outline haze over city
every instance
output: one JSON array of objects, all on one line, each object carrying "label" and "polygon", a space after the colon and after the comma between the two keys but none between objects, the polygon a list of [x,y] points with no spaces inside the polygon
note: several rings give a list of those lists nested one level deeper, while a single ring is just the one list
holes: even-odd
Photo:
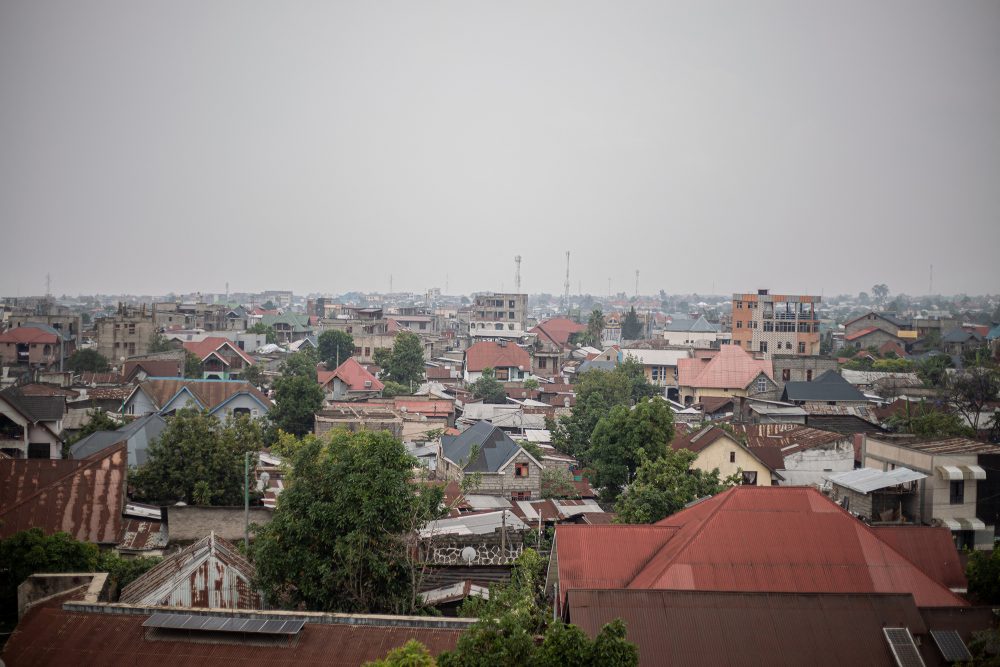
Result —
[{"label": "haze over city", "polygon": [[0,224],[11,238],[0,266],[0,294],[41,294],[48,273],[55,293],[159,293],[280,288],[304,292],[389,291],[440,288],[456,293],[513,288],[512,256],[521,254],[524,291],[562,293],[566,250],[572,251],[572,292],[633,292],[636,268],[642,293],[731,293],[767,285],[801,293],[855,293],[886,282],[895,293],[925,294],[931,287],[940,294],[995,292],[1000,286],[996,254],[1000,244],[1000,4],[911,2],[598,3],[590,2],[510,3],[137,3],[7,2],[0,6]]}]

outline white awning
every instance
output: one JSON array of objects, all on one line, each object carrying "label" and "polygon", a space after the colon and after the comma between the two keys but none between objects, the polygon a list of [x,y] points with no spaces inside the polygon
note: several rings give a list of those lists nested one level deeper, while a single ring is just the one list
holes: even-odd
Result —
[{"label": "white awning", "polygon": [[964,479],[970,479],[981,480],[986,479],[986,471],[981,467],[977,465],[962,465],[964,466],[959,466],[963,473]]},{"label": "white awning", "polygon": [[951,481],[965,479],[962,470],[956,466],[937,466],[937,470],[943,479]]},{"label": "white awning", "polygon": [[962,518],[938,519],[936,520],[953,531],[965,531],[970,530],[975,531],[986,530],[986,526],[984,522],[975,517],[969,518]]}]

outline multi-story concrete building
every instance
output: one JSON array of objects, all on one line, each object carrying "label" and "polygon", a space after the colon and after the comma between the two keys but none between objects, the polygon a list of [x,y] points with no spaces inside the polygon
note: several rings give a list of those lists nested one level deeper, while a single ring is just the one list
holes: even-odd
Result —
[{"label": "multi-story concrete building", "polygon": [[820,355],[820,324],[815,309],[822,297],[803,295],[770,295],[769,290],[763,289],[754,294],[734,294],[732,302],[732,341],[747,351],[764,354],[767,359],[773,354]]},{"label": "multi-story concrete building", "polygon": [[143,304],[140,308],[129,307],[122,303],[114,315],[96,320],[96,344],[98,352],[106,358],[115,366],[120,366],[123,357],[147,354],[155,327],[152,314]]},{"label": "multi-story concrete building", "polygon": [[513,338],[524,336],[527,329],[527,295],[508,293],[484,293],[476,296],[470,318],[469,332],[472,337],[494,337]]}]

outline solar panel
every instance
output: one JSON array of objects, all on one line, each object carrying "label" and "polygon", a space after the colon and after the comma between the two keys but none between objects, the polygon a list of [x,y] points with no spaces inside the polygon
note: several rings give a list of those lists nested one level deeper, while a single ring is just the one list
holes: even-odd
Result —
[{"label": "solar panel", "polygon": [[214,632],[237,632],[253,634],[270,634],[293,635],[301,631],[304,626],[304,621],[298,620],[275,620],[239,618],[209,615],[176,614],[170,613],[155,613],[143,623],[143,627],[173,630],[184,630]]},{"label": "solar panel", "polygon": [[899,667],[925,667],[925,664],[914,642],[911,634],[908,628],[883,628],[884,633],[889,644],[896,662]]},{"label": "solar panel", "polygon": [[972,656],[958,632],[954,630],[931,630],[930,633],[946,661],[951,662],[968,662],[972,661]]}]

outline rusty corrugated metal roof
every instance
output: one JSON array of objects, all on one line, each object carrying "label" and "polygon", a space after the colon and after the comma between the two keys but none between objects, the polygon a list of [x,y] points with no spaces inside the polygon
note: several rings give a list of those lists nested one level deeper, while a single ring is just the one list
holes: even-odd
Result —
[{"label": "rusty corrugated metal roof", "polygon": [[125,444],[109,447],[102,455],[87,460],[34,460],[12,459],[0,461],[0,539],[29,528],[38,527],[49,534],[60,531],[67,532],[78,540],[99,544],[116,544],[119,540],[125,491],[127,452]]},{"label": "rusty corrugated metal roof", "polygon": [[170,556],[127,586],[121,591],[120,602],[146,606],[173,606],[203,608],[245,609],[263,609],[262,596],[252,583],[255,573],[253,566],[241,556],[233,545],[213,533],[177,553]]},{"label": "rusty corrugated metal roof", "polygon": [[967,589],[967,579],[956,547],[950,529],[943,527],[907,525],[908,526],[873,526],[872,529],[878,537],[889,544],[897,551],[938,582],[951,589]]},{"label": "rusty corrugated metal roof", "polygon": [[832,594],[663,591],[582,590],[569,592],[569,620],[593,638],[605,624],[619,617],[625,621],[628,640],[638,645],[640,665],[790,665],[831,666],[856,665],[896,667],[895,661],[883,635],[882,626],[907,627],[918,636],[928,630],[910,594]]},{"label": "rusty corrugated metal roof", "polygon": [[[221,642],[214,639],[161,636],[152,640],[142,626],[151,614],[81,612],[62,609],[63,597],[52,604],[44,604],[30,610],[21,621],[3,649],[2,658],[9,665],[46,665],[58,667],[102,667],[106,665],[127,665],[131,667],[178,665],[189,667],[214,667],[264,664],[270,667],[352,667],[383,658],[386,653],[412,639],[420,641],[435,655],[454,648],[462,630],[446,626],[439,620],[426,618],[421,628],[411,619],[400,617],[400,626],[307,622],[301,632],[288,644]],[[259,612],[257,618],[264,618],[267,612]]]},{"label": "rusty corrugated metal roof", "polygon": [[168,538],[165,526],[161,521],[127,518],[123,521],[121,537],[118,544],[118,548],[125,551],[149,551],[163,549],[167,544]]}]

